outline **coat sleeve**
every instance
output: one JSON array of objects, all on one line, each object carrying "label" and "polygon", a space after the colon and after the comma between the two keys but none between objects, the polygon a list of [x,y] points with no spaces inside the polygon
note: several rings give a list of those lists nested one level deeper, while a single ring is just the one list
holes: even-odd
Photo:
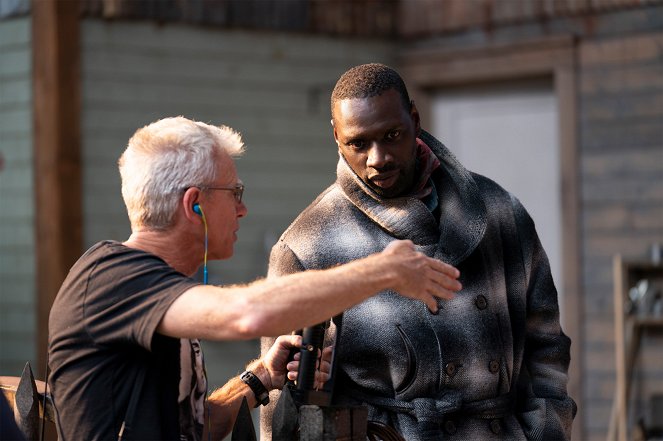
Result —
[{"label": "coat sleeve", "polygon": [[572,422],[577,410],[576,404],[567,392],[568,369],[570,360],[570,340],[562,331],[559,320],[559,310],[557,294],[552,278],[548,260],[537,235],[533,221],[519,201],[513,198],[514,211],[523,258],[526,281],[526,334],[521,374],[517,384],[519,399],[519,418],[528,440],[570,440]]},{"label": "coat sleeve", "polygon": [[[268,278],[278,277],[298,272],[304,271],[304,267],[294,253],[287,244],[280,239],[271,250],[268,273]],[[270,403],[266,406],[261,407],[260,414],[260,440],[272,440],[272,432],[271,428],[273,411],[280,394],[279,390],[274,390],[270,392]],[[263,337],[261,340],[261,355],[265,355],[276,339],[275,337]]]}]

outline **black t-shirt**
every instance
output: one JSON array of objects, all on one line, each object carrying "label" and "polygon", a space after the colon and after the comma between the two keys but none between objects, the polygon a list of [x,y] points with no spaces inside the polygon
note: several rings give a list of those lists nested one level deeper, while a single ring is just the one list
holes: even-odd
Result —
[{"label": "black t-shirt", "polygon": [[[49,381],[58,415],[59,440],[91,440],[116,439],[127,414],[127,407],[133,393],[139,394],[131,431],[123,433],[125,439],[153,440],[190,439],[198,437],[202,431],[201,420],[196,421],[190,397],[182,398],[182,382],[206,391],[206,384],[198,384],[191,367],[185,368],[188,354],[202,362],[202,356],[193,341],[171,338],[156,333],[156,328],[172,302],[184,292],[198,283],[176,271],[155,255],[127,247],[118,242],[104,240],[90,248],[71,269],[56,298],[50,313],[49,326],[49,366],[51,370]],[[141,387],[136,384],[141,375],[145,378]]]}]

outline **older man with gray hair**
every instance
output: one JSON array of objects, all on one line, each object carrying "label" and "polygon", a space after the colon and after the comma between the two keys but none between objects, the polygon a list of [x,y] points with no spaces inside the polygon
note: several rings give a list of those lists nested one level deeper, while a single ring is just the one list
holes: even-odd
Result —
[{"label": "older man with gray hair", "polygon": [[239,180],[233,160],[244,148],[240,135],[226,126],[217,127],[179,117],[163,119],[136,131],[119,161],[123,195],[133,232],[125,242],[103,241],[91,247],[72,267],[52,307],[49,325],[49,382],[57,411],[58,434],[60,440],[127,439],[202,439],[205,430],[217,440],[229,432],[243,397],[252,405],[267,404],[269,390],[281,388],[286,377],[296,374],[297,362],[287,364],[288,352],[302,343],[298,336],[281,336],[263,357],[248,364],[246,371],[209,396],[199,339],[236,340],[278,335],[322,321],[387,288],[424,303],[433,311],[437,310],[436,297],[451,298],[460,287],[457,269],[415,251],[410,241],[394,241],[382,251],[334,269],[305,272],[267,281],[262,280],[243,286],[213,286],[197,282],[191,278],[209,260],[231,258],[240,220],[248,211],[242,200],[244,184]]}]

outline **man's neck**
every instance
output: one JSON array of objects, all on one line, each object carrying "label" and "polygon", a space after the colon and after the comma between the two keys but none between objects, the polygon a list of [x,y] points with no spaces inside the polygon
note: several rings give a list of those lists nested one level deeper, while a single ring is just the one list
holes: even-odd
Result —
[{"label": "man's neck", "polygon": [[151,253],[161,258],[171,267],[185,275],[192,276],[198,269],[201,263],[202,250],[198,251],[196,246],[182,246],[180,245],[188,242],[180,238],[176,232],[170,231],[138,230],[140,231],[133,231],[131,235],[123,244],[128,247]]}]

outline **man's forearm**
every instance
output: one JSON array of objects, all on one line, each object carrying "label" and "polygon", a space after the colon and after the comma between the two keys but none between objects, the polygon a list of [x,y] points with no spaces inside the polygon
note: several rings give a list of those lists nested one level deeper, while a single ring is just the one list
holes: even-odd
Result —
[{"label": "man's forearm", "polygon": [[211,439],[222,439],[231,431],[242,401],[245,396],[251,405],[250,397],[251,391],[238,377],[232,379],[221,388],[216,390],[208,398],[207,413],[204,439],[208,439],[207,431],[211,429]]},{"label": "man's forearm", "polygon": [[189,289],[172,304],[158,328],[158,332],[174,337],[185,338],[195,337],[214,340],[248,339],[266,335],[278,335],[323,321],[388,286],[395,276],[386,268],[380,269],[381,259],[375,255],[360,261],[326,271],[309,271],[275,279],[258,281],[246,286],[197,286]]},{"label": "man's forearm", "polygon": [[[255,395],[251,389],[237,376],[228,381],[224,386],[216,390],[208,397],[206,425],[204,439],[207,439],[207,431],[211,429],[211,439],[222,439],[229,434],[233,427],[243,399],[246,398],[249,408],[255,407],[257,403]],[[260,361],[256,360],[248,365],[246,369],[251,371],[268,387],[272,387],[266,379],[267,373]]]}]

